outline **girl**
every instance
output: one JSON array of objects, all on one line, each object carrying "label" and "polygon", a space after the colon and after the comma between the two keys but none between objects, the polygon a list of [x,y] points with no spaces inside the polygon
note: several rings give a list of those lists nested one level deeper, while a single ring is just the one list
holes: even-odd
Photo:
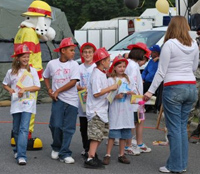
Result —
[{"label": "girl", "polygon": [[134,124],[133,111],[130,101],[131,94],[133,94],[132,89],[133,91],[133,87],[131,87],[130,82],[128,77],[124,72],[128,63],[128,61],[124,58],[120,57],[116,57],[113,62],[109,70],[109,73],[111,73],[110,77],[108,80],[109,86],[115,84],[120,80],[121,80],[121,84],[115,97],[114,101],[110,104],[109,109],[109,138],[107,148],[107,153],[104,158],[103,163],[107,166],[110,162],[111,152],[115,138],[119,138],[119,154],[118,161],[122,163],[129,164],[130,164],[130,161],[125,157],[124,153],[125,143],[126,139],[130,139],[132,135],[131,132],[131,128],[134,128]]},{"label": "girl", "polygon": [[29,57],[30,53],[31,53],[26,45],[21,45],[16,48],[15,53],[12,57],[14,58],[12,65],[12,69],[8,70],[8,71],[3,81],[3,86],[11,95],[11,107],[10,111],[13,117],[13,131],[14,137],[16,144],[14,151],[14,155],[19,165],[26,165],[27,158],[26,156],[26,152],[28,136],[30,118],[32,113],[36,114],[36,106],[35,93],[29,93],[34,92],[40,90],[40,82],[38,77],[37,72],[34,68],[30,67],[28,63],[29,61]]},{"label": "girl", "polygon": [[[138,42],[138,43],[131,45],[130,44],[127,48],[131,50],[129,54],[129,60],[128,58],[129,63],[125,71],[125,72],[130,78],[131,83],[136,85],[137,94],[143,95],[143,84],[142,77],[140,71],[140,67],[145,64],[148,60],[151,53],[151,51],[147,48],[146,44]],[[131,155],[138,155],[142,152],[151,152],[151,148],[147,147],[143,142],[143,130],[144,120],[143,120],[139,122],[138,119],[138,113],[137,115],[138,108],[138,104],[135,104],[131,107],[133,107],[134,114],[134,118],[136,129],[136,136],[137,144],[133,144],[131,139],[128,140],[125,149],[125,153]]]}]

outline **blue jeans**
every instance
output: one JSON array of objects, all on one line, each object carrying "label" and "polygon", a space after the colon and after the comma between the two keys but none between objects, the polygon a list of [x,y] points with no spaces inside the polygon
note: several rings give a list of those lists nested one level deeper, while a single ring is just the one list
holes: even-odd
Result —
[{"label": "blue jeans", "polygon": [[170,148],[170,153],[169,157],[167,161],[166,168],[171,171],[176,172],[181,172],[185,169],[187,168],[188,160],[188,144],[187,125],[188,117],[192,107],[192,105],[197,99],[197,92],[196,85],[188,84],[181,84],[183,85],[178,85],[168,86],[164,87],[163,92],[163,104],[166,123],[166,126],[168,130],[168,136]]},{"label": "blue jeans", "polygon": [[21,158],[25,158],[23,159],[27,160],[26,152],[28,139],[29,126],[31,115],[31,113],[25,112],[20,112],[22,113],[18,113],[12,114],[13,118],[13,133],[16,144],[16,146],[13,151],[15,152],[13,153],[17,153],[17,159]]},{"label": "blue jeans", "polygon": [[68,104],[58,99],[58,101],[54,101],[52,102],[52,106],[50,122],[49,127],[51,131],[53,140],[53,142],[51,145],[53,150],[57,152],[59,152],[59,158],[62,159],[66,158],[71,156],[72,152],[69,148],[72,138],[73,134],[75,133],[76,127],[76,121],[78,112],[78,108],[74,106]]}]

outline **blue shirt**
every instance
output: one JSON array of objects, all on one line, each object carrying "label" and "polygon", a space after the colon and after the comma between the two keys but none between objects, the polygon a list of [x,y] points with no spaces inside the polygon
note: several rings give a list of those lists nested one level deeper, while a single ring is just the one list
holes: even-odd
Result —
[{"label": "blue shirt", "polygon": [[159,61],[154,62],[153,59],[151,59],[144,70],[143,69],[142,76],[143,81],[150,82],[152,82],[155,74],[157,70],[158,66],[158,63]]}]

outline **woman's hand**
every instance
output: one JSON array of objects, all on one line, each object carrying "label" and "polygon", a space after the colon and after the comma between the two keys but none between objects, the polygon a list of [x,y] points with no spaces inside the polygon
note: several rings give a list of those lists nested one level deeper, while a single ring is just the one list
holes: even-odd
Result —
[{"label": "woman's hand", "polygon": [[144,102],[145,101],[148,101],[152,96],[153,94],[149,92],[146,92],[143,97]]}]

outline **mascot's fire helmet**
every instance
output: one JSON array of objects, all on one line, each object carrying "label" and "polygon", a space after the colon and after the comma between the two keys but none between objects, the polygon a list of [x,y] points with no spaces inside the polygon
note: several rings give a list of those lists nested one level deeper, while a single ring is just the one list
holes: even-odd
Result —
[{"label": "mascot's fire helmet", "polygon": [[32,16],[41,17],[45,17],[52,18],[51,13],[51,11],[52,13],[51,8],[46,2],[37,0],[35,1],[33,1],[30,5],[27,11],[28,12],[23,13],[22,16]]}]

